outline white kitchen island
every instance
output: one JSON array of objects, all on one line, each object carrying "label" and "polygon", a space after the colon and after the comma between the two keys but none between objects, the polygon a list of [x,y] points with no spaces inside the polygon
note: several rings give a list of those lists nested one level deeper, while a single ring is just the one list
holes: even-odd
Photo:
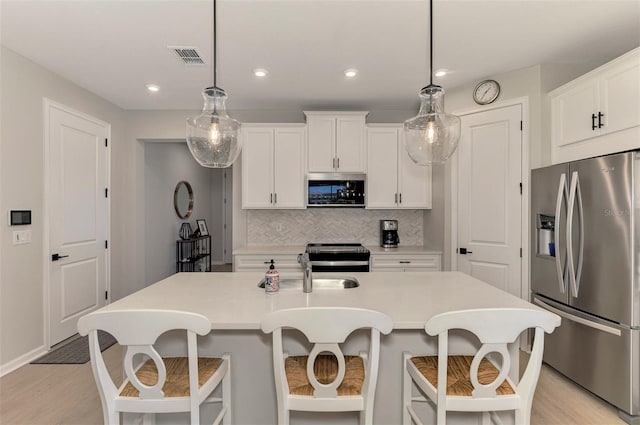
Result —
[{"label": "white kitchen island", "polygon": [[[374,424],[400,424],[401,413],[402,352],[436,353],[436,339],[426,336],[423,325],[430,317],[443,312],[462,309],[492,307],[518,307],[539,309],[534,305],[462,273],[456,272],[406,272],[402,273],[382,272],[339,274],[357,278],[361,286],[350,289],[315,289],[310,293],[303,293],[301,288],[281,289],[278,294],[268,295],[256,285],[262,277],[263,273],[244,272],[240,273],[179,273],[106,306],[102,310],[144,308],[175,309],[196,312],[209,318],[213,329],[211,334],[200,340],[201,354],[216,355],[226,352],[231,354],[232,374],[233,424],[275,424],[277,418],[272,366],[271,336],[262,334],[259,323],[268,313],[285,308],[328,306],[355,307],[377,310],[390,316],[395,324],[390,335],[382,336],[380,367],[374,413]],[[322,415],[293,412],[292,423],[316,424],[357,424],[357,415],[353,413]],[[180,354],[185,348],[180,338],[173,334],[167,334],[159,345],[163,355]],[[366,332],[351,335],[344,352],[358,352],[366,346]],[[291,335],[288,350],[292,355],[304,347],[304,340],[297,335]],[[187,423],[187,415],[158,418],[159,423]],[[518,360],[516,343],[512,345],[512,376],[517,376]],[[451,422],[475,423],[470,417],[449,415]],[[461,348],[471,343],[462,335],[455,344]],[[428,416],[432,409],[427,405],[425,411]],[[322,277],[317,272],[313,277]],[[283,274],[280,279],[290,276]]]}]

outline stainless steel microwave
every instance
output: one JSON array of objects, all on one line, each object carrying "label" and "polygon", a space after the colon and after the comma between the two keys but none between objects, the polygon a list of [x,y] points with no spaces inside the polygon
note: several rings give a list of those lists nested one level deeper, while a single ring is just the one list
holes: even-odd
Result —
[{"label": "stainless steel microwave", "polygon": [[307,207],[365,207],[365,183],[366,175],[363,173],[309,173],[307,176]]}]

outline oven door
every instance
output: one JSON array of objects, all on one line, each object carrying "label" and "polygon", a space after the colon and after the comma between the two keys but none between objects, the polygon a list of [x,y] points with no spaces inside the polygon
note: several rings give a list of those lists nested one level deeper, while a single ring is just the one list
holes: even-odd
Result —
[{"label": "oven door", "polygon": [[312,271],[315,272],[369,272],[369,261],[364,260],[330,261],[326,261],[318,260],[316,261],[312,261]]}]

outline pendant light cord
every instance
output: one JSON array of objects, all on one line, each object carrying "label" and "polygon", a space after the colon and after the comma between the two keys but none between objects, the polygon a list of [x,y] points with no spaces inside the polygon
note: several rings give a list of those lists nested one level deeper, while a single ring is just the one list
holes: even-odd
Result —
[{"label": "pendant light cord", "polygon": [[430,0],[429,4],[430,4],[429,16],[430,22],[429,28],[430,50],[430,85],[433,85],[433,79],[432,81],[433,75],[433,0]]},{"label": "pendant light cord", "polygon": [[217,68],[216,63],[216,48],[217,38],[216,29],[217,31],[216,24],[216,5],[217,1],[213,0],[213,87],[216,87]]}]

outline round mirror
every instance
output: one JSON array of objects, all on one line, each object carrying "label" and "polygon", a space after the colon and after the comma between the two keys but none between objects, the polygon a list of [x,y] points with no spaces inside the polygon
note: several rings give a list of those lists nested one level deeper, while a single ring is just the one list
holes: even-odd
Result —
[{"label": "round mirror", "polygon": [[184,219],[188,218],[191,214],[193,209],[194,199],[192,188],[188,182],[184,181],[180,181],[176,186],[174,193],[174,206],[176,213],[180,218]]}]

